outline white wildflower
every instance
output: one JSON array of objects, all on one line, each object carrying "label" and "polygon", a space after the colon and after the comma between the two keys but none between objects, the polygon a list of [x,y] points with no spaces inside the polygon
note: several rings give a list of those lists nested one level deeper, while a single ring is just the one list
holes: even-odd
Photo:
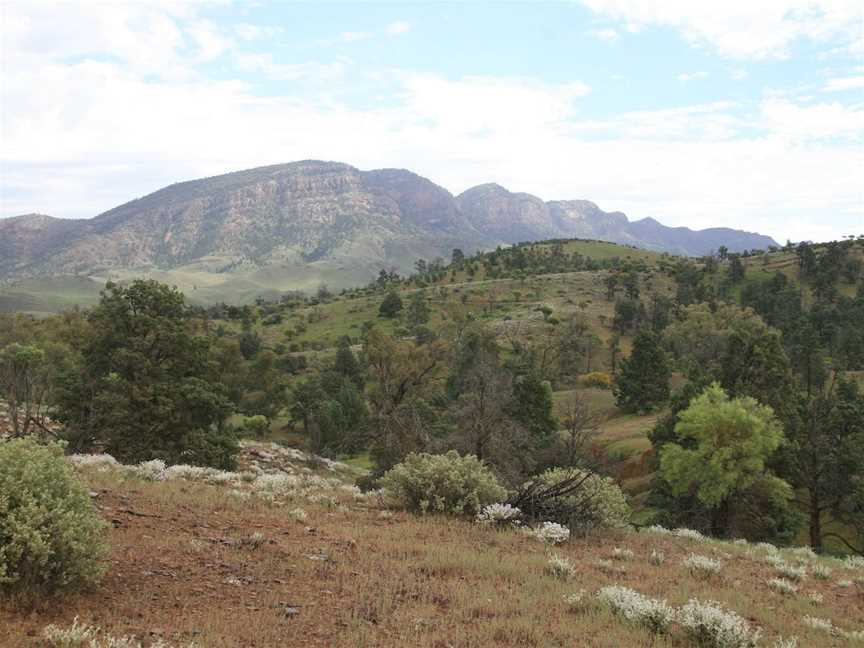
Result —
[{"label": "white wildflower", "polygon": [[652,550],[651,555],[649,559],[651,563],[657,566],[662,565],[665,561],[666,556],[663,551]]},{"label": "white wildflower", "polygon": [[629,561],[634,559],[635,554],[632,550],[625,548],[614,547],[612,554],[612,559],[622,561]]},{"label": "white wildflower", "polygon": [[806,568],[802,566],[797,567],[789,564],[785,564],[777,567],[778,572],[785,578],[795,581],[801,581],[805,579],[807,572]]},{"label": "white wildflower", "polygon": [[719,573],[722,568],[722,563],[709,557],[695,554],[691,554],[681,563],[692,575],[702,577],[709,577]]},{"label": "white wildflower", "polygon": [[570,537],[570,530],[566,527],[557,523],[547,521],[533,530],[533,536],[537,539],[547,544],[557,545],[567,541]]},{"label": "white wildflower", "polygon": [[629,621],[646,627],[654,633],[663,633],[668,630],[675,618],[675,611],[666,601],[649,598],[629,588],[618,586],[608,586],[600,589],[596,596],[599,601],[615,613]]},{"label": "white wildflower", "polygon": [[575,569],[573,565],[569,559],[554,554],[548,558],[546,570],[550,575],[560,579],[565,580],[574,575]]},{"label": "white wildflower", "polygon": [[671,532],[674,536],[695,541],[702,542],[706,541],[706,537],[698,531],[690,529],[684,528],[677,528]]},{"label": "white wildflower", "polygon": [[781,578],[774,578],[767,581],[768,587],[779,593],[786,595],[791,595],[797,593],[798,587],[788,580]]},{"label": "white wildflower", "polygon": [[618,565],[610,560],[597,559],[594,564],[600,571],[609,575],[622,575],[627,573],[627,569],[622,565]]},{"label": "white wildflower", "polygon": [[660,525],[651,525],[644,530],[648,532],[660,535],[671,535],[672,531]]},{"label": "white wildflower", "polygon": [[289,516],[296,521],[301,522],[305,521],[308,517],[307,513],[304,509],[300,508],[295,508],[287,512]]},{"label": "white wildflower", "polygon": [[584,589],[581,589],[576,592],[566,594],[562,597],[564,602],[565,602],[571,611],[584,611],[588,606],[589,600]]},{"label": "white wildflower", "polygon": [[832,573],[832,569],[826,565],[819,563],[812,565],[811,570],[813,577],[819,580],[830,580]]},{"label": "white wildflower", "polygon": [[476,520],[479,524],[490,526],[504,527],[515,526],[519,524],[522,513],[520,509],[505,503],[495,503],[484,507],[477,515]]},{"label": "white wildflower", "polygon": [[754,648],[758,643],[761,633],[759,629],[752,629],[747,621],[734,612],[726,610],[718,603],[714,601],[701,601],[694,598],[681,608],[676,616],[678,622],[695,645],[713,648]]},{"label": "white wildflower", "polygon": [[798,638],[793,636],[785,639],[781,637],[777,638],[773,644],[772,648],[797,648],[798,644]]},{"label": "white wildflower", "polygon": [[818,592],[811,592],[807,594],[807,598],[810,603],[814,605],[821,605],[824,600],[824,595]]},{"label": "white wildflower", "polygon": [[79,623],[77,615],[73,620],[72,625],[66,628],[61,628],[53,624],[49,625],[43,629],[42,633],[43,637],[51,648],[77,648],[94,639],[99,632],[99,628],[94,626]]},{"label": "white wildflower", "polygon": [[805,616],[801,619],[803,624],[813,629],[829,634],[837,634],[837,630],[831,620],[809,616]]},{"label": "white wildflower", "polygon": [[150,481],[161,481],[166,479],[166,465],[164,461],[160,459],[153,459],[153,460],[142,462],[131,469],[135,474],[143,479]]}]

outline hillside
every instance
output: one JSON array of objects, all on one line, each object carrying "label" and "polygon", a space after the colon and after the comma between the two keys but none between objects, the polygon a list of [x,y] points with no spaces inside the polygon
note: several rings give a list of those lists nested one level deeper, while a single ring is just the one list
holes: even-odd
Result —
[{"label": "hillside", "polygon": [[[177,285],[196,303],[249,302],[257,296],[274,296],[289,290],[312,290],[324,282],[332,288],[355,286],[374,278],[382,268],[408,273],[417,259],[449,258],[454,247],[467,253],[504,244],[557,238],[598,239],[683,255],[702,255],[723,245],[733,251],[766,247],[774,243],[769,237],[720,228],[696,232],[683,228],[669,228],[649,219],[631,223],[621,212],[607,213],[587,200],[545,202],[530,194],[514,194],[495,184],[481,185],[454,197],[447,190],[407,170],[387,169],[365,172],[337,162],[305,161],[253,169],[172,185],[87,220],[64,220],[36,214],[0,220],[0,285],[5,284],[4,310],[52,310],[69,304],[50,299],[56,278],[70,275],[98,283],[146,276]],[[20,284],[27,279],[43,283]]]},{"label": "hillside", "polygon": [[[666,634],[657,634],[601,604],[596,595],[603,587],[623,586],[678,607],[692,598],[714,601],[762,633],[761,646],[788,646],[774,641],[796,637],[800,648],[854,645],[864,620],[861,562],[816,556],[804,549],[777,549],[771,545],[709,540],[691,532],[608,530],[552,547],[519,530],[488,528],[468,520],[389,511],[375,496],[364,496],[344,482],[352,473],[337,465],[308,473],[307,456],[267,444],[247,444],[242,473],[219,473],[211,477],[177,469],[170,473],[122,467],[106,457],[73,457],[103,517],[110,521],[111,561],[107,578],[99,588],[29,612],[0,606],[0,640],[5,648],[80,645],[43,643],[38,639],[49,623],[64,630],[74,623],[99,627],[103,636],[135,638],[146,645],[233,648],[256,646],[317,646],[331,648],[364,646],[551,647],[691,646],[682,623],[675,622]],[[770,581],[793,567],[806,574],[788,594],[771,588]],[[683,564],[692,553],[717,561],[718,573],[701,574]],[[568,559],[574,571],[559,578],[549,572],[550,556]],[[836,634],[807,622],[807,618],[828,620]]]}]

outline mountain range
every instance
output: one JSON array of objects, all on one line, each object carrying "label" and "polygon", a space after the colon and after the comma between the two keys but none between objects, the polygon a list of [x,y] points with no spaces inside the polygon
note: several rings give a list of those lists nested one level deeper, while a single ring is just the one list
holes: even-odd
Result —
[{"label": "mountain range", "polygon": [[650,218],[630,222],[622,212],[605,212],[588,200],[544,201],[530,194],[511,192],[496,184],[482,184],[457,195],[406,169],[362,171],[341,162],[304,161],[252,169],[172,185],[88,219],[68,220],[35,213],[0,220],[0,281],[6,283],[50,277],[85,277],[100,281],[146,275],[171,280],[188,289],[210,291],[216,299],[226,283],[247,297],[255,292],[313,288],[323,281],[334,287],[363,284],[385,267],[407,273],[418,258],[449,257],[453,247],[468,252],[498,245],[555,238],[597,239],[681,255],[703,255],[724,245],[732,252],[777,244],[766,236],[725,228],[700,230],[667,227]]}]

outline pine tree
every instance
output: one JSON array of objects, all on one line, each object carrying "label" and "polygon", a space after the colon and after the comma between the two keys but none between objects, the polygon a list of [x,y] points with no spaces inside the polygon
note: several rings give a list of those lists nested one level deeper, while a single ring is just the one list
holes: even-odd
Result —
[{"label": "pine tree", "polygon": [[398,293],[394,290],[390,290],[387,294],[379,307],[379,316],[389,318],[395,318],[400,313],[403,308],[403,303]]},{"label": "pine tree", "polygon": [[617,405],[622,409],[629,412],[650,411],[669,399],[669,383],[671,372],[666,355],[660,345],[659,337],[651,331],[646,331],[639,334],[635,339],[632,353],[628,358],[621,361],[619,371],[615,378],[614,391]]}]

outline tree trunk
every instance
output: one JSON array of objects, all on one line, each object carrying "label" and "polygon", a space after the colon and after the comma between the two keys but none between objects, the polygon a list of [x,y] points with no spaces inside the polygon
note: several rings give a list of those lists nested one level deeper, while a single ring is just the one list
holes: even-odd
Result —
[{"label": "tree trunk", "polygon": [[819,553],[823,550],[821,519],[821,509],[818,504],[818,498],[811,502],[809,516],[809,526],[810,544],[813,550]]}]

